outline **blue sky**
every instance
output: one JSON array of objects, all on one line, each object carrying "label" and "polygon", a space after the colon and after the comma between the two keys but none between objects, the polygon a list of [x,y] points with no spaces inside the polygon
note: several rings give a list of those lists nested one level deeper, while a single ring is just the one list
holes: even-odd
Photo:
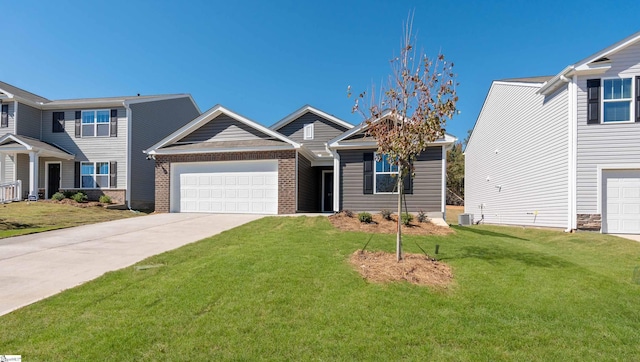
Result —
[{"label": "blue sky", "polygon": [[363,121],[359,115],[350,113],[354,101],[346,96],[347,85],[358,92],[380,84],[390,73],[389,59],[398,53],[403,25],[409,12],[415,10],[414,27],[417,33],[419,49],[434,57],[441,50],[454,64],[460,85],[458,89],[460,114],[447,124],[447,131],[463,139],[477,117],[492,80],[506,78],[555,74],[565,67],[640,30],[640,1],[632,1],[359,1],[173,1],[145,0],[77,1],[12,1],[2,3],[2,22],[5,36],[0,60],[1,80],[51,99],[59,99],[144,94],[191,93],[202,111],[221,104],[264,125],[270,125],[302,106],[309,104],[354,124]]}]

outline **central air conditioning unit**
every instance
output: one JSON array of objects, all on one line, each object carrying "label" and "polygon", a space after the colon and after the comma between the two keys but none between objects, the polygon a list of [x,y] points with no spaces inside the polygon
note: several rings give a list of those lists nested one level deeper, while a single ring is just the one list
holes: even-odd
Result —
[{"label": "central air conditioning unit", "polygon": [[461,226],[469,226],[473,224],[473,214],[471,214],[463,213],[458,216],[458,224]]}]

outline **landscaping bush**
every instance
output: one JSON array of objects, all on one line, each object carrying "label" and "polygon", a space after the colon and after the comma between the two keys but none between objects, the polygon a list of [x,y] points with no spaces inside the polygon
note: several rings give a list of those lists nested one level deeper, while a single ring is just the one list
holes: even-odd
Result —
[{"label": "landscaping bush", "polygon": [[423,210],[419,210],[418,214],[417,215],[417,221],[421,223],[424,223],[429,221],[429,219],[426,214]]},{"label": "landscaping bush", "polygon": [[354,215],[353,211],[346,209],[342,211],[347,217],[353,217]]},{"label": "landscaping bush", "polygon": [[107,195],[101,195],[98,202],[108,204],[112,203],[111,197]]},{"label": "landscaping bush", "polygon": [[372,220],[372,216],[370,213],[366,212],[362,212],[358,214],[358,218],[360,222],[365,223],[370,223]]},{"label": "landscaping bush", "polygon": [[72,198],[72,197],[77,191],[70,190],[66,190],[62,192],[65,198]]},{"label": "landscaping bush", "polygon": [[72,197],[70,198],[79,203],[86,202],[88,198],[87,195],[81,192],[77,192],[71,196]]},{"label": "landscaping bush", "polygon": [[51,199],[56,201],[60,201],[66,198],[64,194],[60,192],[57,192],[51,196]]},{"label": "landscaping bush", "polygon": [[413,219],[414,218],[412,214],[407,212],[403,212],[401,216],[401,221],[404,226],[409,225]]},{"label": "landscaping bush", "polygon": [[385,209],[383,211],[382,209],[380,213],[383,218],[383,219],[387,220],[391,220],[391,216],[393,213],[392,211]]}]

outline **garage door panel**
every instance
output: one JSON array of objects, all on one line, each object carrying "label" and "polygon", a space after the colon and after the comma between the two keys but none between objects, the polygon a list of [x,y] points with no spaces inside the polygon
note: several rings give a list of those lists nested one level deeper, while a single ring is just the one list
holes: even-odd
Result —
[{"label": "garage door panel", "polygon": [[605,206],[603,210],[603,224],[606,228],[603,232],[614,233],[640,233],[640,170],[611,170],[609,171],[603,171],[603,203]]},{"label": "garage door panel", "polygon": [[[277,213],[277,161],[259,161],[223,163],[218,162],[191,164],[172,164],[172,191],[177,197],[171,196],[171,212],[214,212],[237,213]],[[256,169],[261,171],[252,171]]]}]

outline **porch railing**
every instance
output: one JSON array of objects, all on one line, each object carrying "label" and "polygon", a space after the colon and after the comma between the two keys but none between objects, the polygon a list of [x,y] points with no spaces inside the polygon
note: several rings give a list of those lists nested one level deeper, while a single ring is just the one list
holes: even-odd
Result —
[{"label": "porch railing", "polygon": [[21,181],[19,180],[15,182],[7,183],[0,184],[0,203],[5,203],[15,201],[20,201],[22,193]]}]

